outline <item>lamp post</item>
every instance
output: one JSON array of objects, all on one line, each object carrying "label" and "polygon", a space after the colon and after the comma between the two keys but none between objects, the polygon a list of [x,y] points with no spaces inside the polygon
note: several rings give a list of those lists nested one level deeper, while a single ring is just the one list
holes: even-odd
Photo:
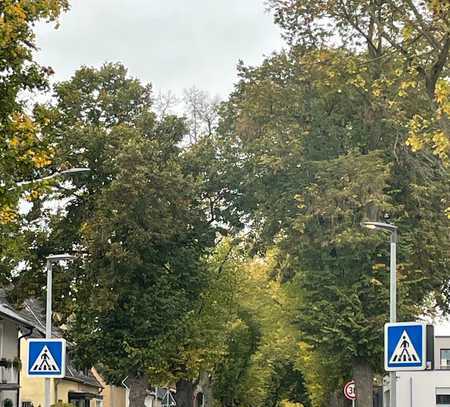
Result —
[{"label": "lamp post", "polygon": [[[53,179],[61,176],[88,172],[92,170],[89,168],[84,168],[76,167],[67,170],[59,171],[61,172],[56,172],[48,176],[47,176],[33,180],[22,181],[17,183],[16,186],[22,186],[32,184],[36,182],[40,182]],[[11,190],[15,189],[15,187],[8,189]]]},{"label": "lamp post", "polygon": [[[396,293],[397,289],[396,262],[396,253],[398,237],[397,228],[395,225],[378,222],[363,222],[361,225],[366,228],[373,230],[383,230],[390,233],[390,322],[395,323],[397,319],[396,308],[397,310],[397,298]],[[396,407],[396,372],[390,372],[390,407]]]},{"label": "lamp post", "polygon": [[[51,255],[46,258],[47,261],[46,266],[47,271],[46,314],[46,339],[51,339],[52,333],[51,334],[52,328],[52,267],[54,263],[59,263],[59,262],[73,259],[73,256],[66,254],[61,254],[59,255]],[[50,407],[50,392],[51,378],[45,378],[45,396],[44,407]]]}]

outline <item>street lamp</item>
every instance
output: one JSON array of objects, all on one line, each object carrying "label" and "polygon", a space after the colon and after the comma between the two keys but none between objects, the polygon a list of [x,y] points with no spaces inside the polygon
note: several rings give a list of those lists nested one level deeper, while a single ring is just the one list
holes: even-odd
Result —
[{"label": "street lamp", "polygon": [[[46,258],[47,261],[46,266],[47,271],[46,314],[46,339],[51,339],[52,333],[51,334],[52,328],[52,268],[53,264],[73,259],[74,256],[67,254],[60,254],[58,255],[51,255]],[[51,378],[45,378],[45,398],[44,407],[50,407],[50,396]]]},{"label": "street lamp", "polygon": [[[22,186],[44,181],[48,180],[62,176],[67,175],[82,173],[91,171],[91,169],[89,168],[82,168],[76,167],[74,168],[73,168],[54,173],[48,176],[40,178],[34,180],[22,181],[17,183],[16,186]],[[9,189],[11,190],[15,188],[14,187]]]},{"label": "street lamp", "polygon": [[[397,318],[396,311],[396,307],[397,299],[396,295],[397,287],[396,264],[396,253],[398,237],[397,226],[390,224],[379,222],[363,222],[361,225],[366,228],[373,230],[383,230],[390,233],[390,322],[395,323]],[[396,372],[390,372],[390,407],[396,407]]]}]

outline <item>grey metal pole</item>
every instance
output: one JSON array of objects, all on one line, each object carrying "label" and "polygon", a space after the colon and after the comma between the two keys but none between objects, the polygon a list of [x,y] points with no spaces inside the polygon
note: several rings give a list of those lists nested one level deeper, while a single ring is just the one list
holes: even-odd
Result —
[{"label": "grey metal pole", "polygon": [[[46,339],[51,339],[52,311],[52,261],[48,259],[47,262],[47,286],[46,309]],[[51,383],[50,378],[45,378],[45,398],[44,407],[50,407],[50,387]]]},{"label": "grey metal pole", "polygon": [[[390,248],[390,322],[394,324],[397,320],[397,283],[396,260],[396,256],[397,242],[398,238],[396,230],[391,231]],[[397,407],[396,398],[396,372],[390,372],[390,407]]]}]

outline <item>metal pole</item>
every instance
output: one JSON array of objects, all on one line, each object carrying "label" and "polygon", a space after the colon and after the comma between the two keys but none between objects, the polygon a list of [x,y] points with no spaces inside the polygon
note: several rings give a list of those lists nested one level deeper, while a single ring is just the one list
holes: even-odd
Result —
[{"label": "metal pole", "polygon": [[[46,339],[51,339],[52,312],[52,261],[47,259],[47,287],[46,310]],[[50,407],[50,384],[51,386],[50,378],[45,378],[45,398],[44,407]]]},{"label": "metal pole", "polygon": [[413,379],[414,378],[410,377],[410,407],[413,407]]},{"label": "metal pole", "polygon": [[[397,319],[396,308],[397,310],[397,299],[396,294],[397,288],[396,257],[397,235],[397,231],[395,230],[391,232],[390,249],[390,322],[395,323]],[[390,372],[390,407],[397,407],[396,398],[396,372]]]}]

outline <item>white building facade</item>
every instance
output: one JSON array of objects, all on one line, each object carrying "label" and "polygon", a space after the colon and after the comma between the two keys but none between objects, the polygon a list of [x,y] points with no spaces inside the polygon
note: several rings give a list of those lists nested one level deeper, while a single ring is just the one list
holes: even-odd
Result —
[{"label": "white building facade", "polygon": [[[434,342],[434,370],[418,371],[401,371],[396,373],[397,379],[397,406],[402,407],[450,407],[450,336],[436,336]],[[383,385],[384,391],[384,407],[390,407],[389,398],[389,377],[385,377]]]},{"label": "white building facade", "polygon": [[30,333],[33,325],[18,315],[15,311],[2,301],[0,292],[0,407],[18,407],[19,402],[20,377],[19,373],[21,366],[19,350],[19,342],[22,335],[22,331]]}]

